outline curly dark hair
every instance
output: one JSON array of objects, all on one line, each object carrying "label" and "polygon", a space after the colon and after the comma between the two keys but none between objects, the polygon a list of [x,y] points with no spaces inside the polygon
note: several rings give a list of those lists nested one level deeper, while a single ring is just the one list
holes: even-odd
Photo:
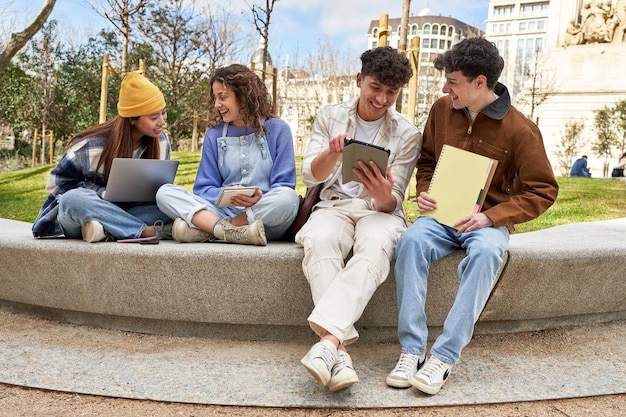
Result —
[{"label": "curly dark hair", "polygon": [[396,88],[400,88],[407,84],[412,75],[412,71],[410,63],[408,59],[405,55],[399,53],[398,50],[391,47],[378,47],[365,51],[360,57],[362,64],[361,73],[362,77],[371,76],[381,83],[388,86]]},{"label": "curly dark hair", "polygon": [[504,61],[494,43],[482,37],[474,37],[465,39],[454,45],[451,49],[436,57],[434,61],[434,65],[437,70],[448,72],[460,71],[470,82],[480,75],[484,75],[487,79],[487,85],[490,89],[494,88],[503,69],[504,65]]},{"label": "curly dark hair", "polygon": [[277,118],[271,98],[264,83],[254,72],[244,65],[238,64],[232,64],[217,69],[210,79],[210,91],[208,100],[209,112],[209,125],[214,126],[220,123],[222,119],[219,113],[215,108],[215,97],[212,91],[212,87],[215,82],[220,82],[229,87],[234,91],[237,100],[240,107],[240,114],[245,125],[253,127],[257,136],[264,132],[263,119]]}]

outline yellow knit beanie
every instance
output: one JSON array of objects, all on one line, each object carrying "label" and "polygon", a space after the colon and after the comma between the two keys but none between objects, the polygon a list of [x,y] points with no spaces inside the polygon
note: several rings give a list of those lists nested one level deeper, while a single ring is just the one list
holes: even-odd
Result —
[{"label": "yellow knit beanie", "polygon": [[119,115],[126,118],[147,115],[158,112],[164,109],[166,105],[163,95],[158,88],[142,75],[138,72],[129,72],[122,81],[119,95],[118,110]]}]

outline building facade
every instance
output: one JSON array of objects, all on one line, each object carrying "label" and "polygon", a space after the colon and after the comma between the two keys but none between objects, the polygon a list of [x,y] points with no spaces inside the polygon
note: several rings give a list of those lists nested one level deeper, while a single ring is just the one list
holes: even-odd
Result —
[{"label": "building facade", "polygon": [[616,163],[623,150],[615,148],[614,157],[606,159],[593,155],[592,146],[597,137],[595,126],[596,111],[626,99],[626,78],[623,74],[626,63],[626,0],[490,0],[486,27],[486,37],[496,43],[507,64],[500,80],[510,89],[515,105],[535,121],[542,132],[550,160],[557,174],[564,174],[563,148],[566,124],[574,122],[583,124],[579,154],[574,159],[583,154],[589,155],[589,165],[594,177],[604,177]]}]

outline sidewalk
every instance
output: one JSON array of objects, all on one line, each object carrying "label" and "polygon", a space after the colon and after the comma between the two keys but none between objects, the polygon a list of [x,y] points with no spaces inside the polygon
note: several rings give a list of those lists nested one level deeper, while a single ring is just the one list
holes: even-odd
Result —
[{"label": "sidewalk", "polygon": [[601,396],[626,393],[626,374],[624,364],[626,353],[626,322],[621,321],[538,332],[482,336],[475,338],[465,350],[461,363],[455,368],[449,381],[437,396],[426,396],[412,389],[400,390],[387,387],[383,379],[395,363],[399,352],[398,344],[357,343],[350,351],[361,382],[351,388],[335,393],[320,387],[298,362],[310,347],[301,343],[277,342],[247,342],[199,338],[184,338],[127,333],[66,324],[0,311],[0,382],[11,385],[129,399],[145,399],[166,402],[256,407],[351,409],[460,406]]}]

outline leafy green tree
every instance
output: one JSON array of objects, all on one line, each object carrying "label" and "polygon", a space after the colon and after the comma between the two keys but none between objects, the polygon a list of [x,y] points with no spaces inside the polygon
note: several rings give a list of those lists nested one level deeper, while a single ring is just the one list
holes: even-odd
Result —
[{"label": "leafy green tree", "polygon": [[20,67],[12,61],[0,76],[0,97],[3,97],[0,101],[0,124],[11,126],[17,137],[18,133],[32,128],[32,124],[29,120],[28,109],[27,103],[31,102],[34,98],[34,77],[30,76]]},{"label": "leafy green tree", "polygon": [[584,122],[570,120],[565,123],[564,131],[562,133],[560,141],[557,146],[556,154],[559,168],[562,176],[567,176],[571,169],[572,162],[578,154],[582,143],[581,135],[584,128]]},{"label": "leafy green tree", "polygon": [[617,144],[620,156],[626,152],[626,99],[616,103],[614,108],[615,122],[617,126],[617,133],[618,135]]},{"label": "leafy green tree", "polygon": [[20,63],[27,71],[35,76],[35,94],[32,101],[27,104],[29,120],[33,123],[33,126],[40,129],[41,139],[41,150],[39,160],[42,165],[45,161],[46,135],[55,128],[54,120],[51,116],[57,91],[56,86],[58,79],[58,68],[61,58],[61,46],[58,36],[56,20],[51,20],[45,24],[38,35],[30,41],[25,51],[18,54]]},{"label": "leafy green tree", "polygon": [[[66,140],[88,127],[98,123],[101,91],[101,84],[102,62],[104,54],[115,50],[117,43],[111,41],[110,33],[102,31],[99,37],[90,37],[87,42],[63,51],[63,59],[59,69],[59,78],[57,84],[58,100],[55,104],[54,111],[55,119],[59,119],[56,124],[55,135],[62,137]],[[107,119],[116,116],[117,93],[119,89],[118,77],[113,77],[109,83],[107,99]]]},{"label": "leafy green tree", "polygon": [[613,149],[617,144],[617,138],[615,132],[615,127],[613,121],[613,112],[609,107],[605,106],[604,108],[596,111],[595,120],[595,127],[597,135],[596,140],[592,142],[592,150],[596,156],[603,157],[605,162],[604,164],[603,175],[606,176],[608,169],[608,161],[612,156]]}]

